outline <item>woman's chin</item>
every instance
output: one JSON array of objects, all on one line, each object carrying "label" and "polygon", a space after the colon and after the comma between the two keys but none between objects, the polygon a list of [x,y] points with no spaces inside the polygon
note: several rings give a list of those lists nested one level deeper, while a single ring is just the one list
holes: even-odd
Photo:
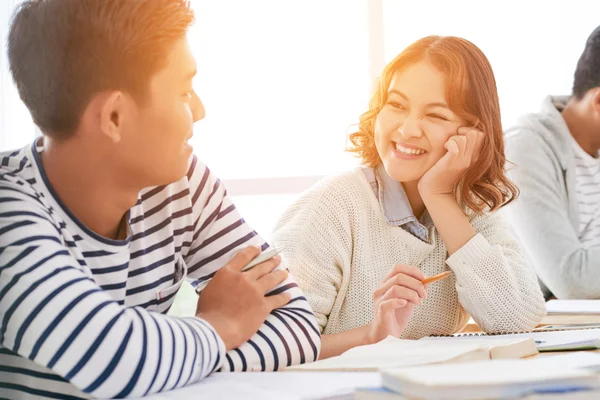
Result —
[{"label": "woman's chin", "polygon": [[417,181],[424,175],[425,171],[417,170],[408,166],[399,164],[400,163],[395,162],[393,166],[386,166],[386,171],[390,177],[396,181],[404,183],[412,182]]}]

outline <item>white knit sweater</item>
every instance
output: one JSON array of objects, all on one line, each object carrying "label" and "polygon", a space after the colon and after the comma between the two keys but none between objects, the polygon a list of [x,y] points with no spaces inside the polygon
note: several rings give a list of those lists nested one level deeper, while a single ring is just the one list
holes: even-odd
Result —
[{"label": "white knit sweater", "polygon": [[427,277],[450,269],[455,272],[450,277],[429,285],[427,298],[418,306],[402,337],[412,339],[435,334],[451,334],[464,328],[470,314],[485,332],[507,332],[532,330],[545,314],[545,304],[535,273],[520,255],[518,245],[511,237],[504,223],[496,213],[474,217],[471,222],[478,234],[450,257],[436,229],[432,227],[430,232],[431,244],[423,242],[400,227],[395,227],[386,223],[379,204],[362,171],[359,167],[350,173],[325,179],[303,194],[283,215],[276,226],[272,240],[309,300],[323,334],[338,333],[370,323],[374,314],[373,293],[395,264],[407,264],[419,267]]}]

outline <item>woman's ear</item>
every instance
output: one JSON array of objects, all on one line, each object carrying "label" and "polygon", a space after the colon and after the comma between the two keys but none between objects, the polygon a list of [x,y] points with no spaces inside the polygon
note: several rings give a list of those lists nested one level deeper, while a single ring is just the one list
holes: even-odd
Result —
[{"label": "woman's ear", "polygon": [[485,128],[483,125],[483,124],[479,119],[475,119],[475,120],[472,125],[474,129],[478,130],[482,132],[485,132]]}]

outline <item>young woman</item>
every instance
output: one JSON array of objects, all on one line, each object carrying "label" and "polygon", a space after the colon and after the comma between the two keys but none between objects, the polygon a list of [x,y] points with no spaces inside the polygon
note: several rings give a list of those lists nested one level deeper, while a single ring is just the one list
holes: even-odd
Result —
[{"label": "young woman", "polygon": [[[506,178],[503,140],[496,83],[490,64],[479,48],[462,38],[430,36],[419,40],[406,49],[385,67],[367,112],[361,116],[358,131],[350,135],[351,150],[361,158],[364,166],[346,174],[326,179],[305,193],[283,215],[275,228],[273,240],[309,300],[323,333],[321,359],[336,355],[352,347],[376,342],[390,335],[406,338],[418,338],[434,334],[451,334],[464,328],[470,314],[485,332],[524,331],[533,329],[545,314],[545,304],[535,273],[520,255],[519,248],[496,211],[518,195],[518,189]],[[420,280],[449,270],[453,272],[448,278],[426,285]]]}]

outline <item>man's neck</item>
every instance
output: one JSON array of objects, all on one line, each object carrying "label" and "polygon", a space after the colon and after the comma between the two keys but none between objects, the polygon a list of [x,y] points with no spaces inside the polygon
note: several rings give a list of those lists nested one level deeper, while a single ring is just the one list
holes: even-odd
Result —
[{"label": "man's neck", "polygon": [[561,113],[567,125],[572,136],[584,151],[594,157],[597,157],[600,146],[600,135],[586,120],[585,114],[578,103],[571,99]]},{"label": "man's neck", "polygon": [[123,227],[123,217],[132,206],[136,203],[139,191],[121,183],[118,173],[107,159],[102,159],[102,151],[94,151],[89,148],[83,148],[83,144],[75,138],[61,143],[44,138],[44,148],[41,158],[48,180],[62,202],[77,219],[92,231],[103,237],[111,239],[122,239],[126,231]]}]

